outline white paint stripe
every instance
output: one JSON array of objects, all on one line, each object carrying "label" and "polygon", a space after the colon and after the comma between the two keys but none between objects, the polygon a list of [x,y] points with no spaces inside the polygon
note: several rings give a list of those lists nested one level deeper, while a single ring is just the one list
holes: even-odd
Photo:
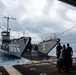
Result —
[{"label": "white paint stripe", "polygon": [[4,66],[4,67],[9,74],[10,75],[23,75],[18,71],[12,66]]}]

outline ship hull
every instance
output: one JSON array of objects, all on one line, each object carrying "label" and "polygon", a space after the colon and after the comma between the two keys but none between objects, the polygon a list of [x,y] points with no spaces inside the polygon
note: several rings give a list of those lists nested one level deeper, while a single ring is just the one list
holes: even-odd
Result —
[{"label": "ship hull", "polygon": [[60,39],[56,38],[55,39],[43,40],[45,41],[41,42],[38,44],[38,48],[40,53],[46,55],[60,42]]},{"label": "ship hull", "polygon": [[14,42],[12,42],[8,45],[8,49],[7,46],[5,51],[5,48],[0,50],[1,53],[7,54],[19,57],[23,57],[33,59],[34,58],[35,59],[39,58],[37,59],[43,59],[45,57],[49,57],[48,54],[55,46],[59,43],[60,39],[54,39],[46,40],[42,42],[41,41],[38,45],[38,50],[34,50],[30,51],[30,49],[28,52],[27,45],[30,45],[29,42],[30,41],[29,38],[24,38],[19,40],[18,40]]},{"label": "ship hull", "polygon": [[13,55],[14,56],[21,57],[24,51],[25,50],[26,50],[27,45],[29,41],[29,38],[23,38],[21,39],[20,39],[16,41],[9,43],[7,47],[7,45],[1,45],[1,47],[0,52],[6,54]]}]

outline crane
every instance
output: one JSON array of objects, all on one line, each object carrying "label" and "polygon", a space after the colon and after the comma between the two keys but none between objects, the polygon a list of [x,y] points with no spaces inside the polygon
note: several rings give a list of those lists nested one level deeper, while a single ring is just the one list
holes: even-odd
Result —
[{"label": "crane", "polygon": [[9,19],[17,20],[15,19],[17,18],[12,18],[8,16],[3,17],[7,19],[7,33],[9,29]]}]

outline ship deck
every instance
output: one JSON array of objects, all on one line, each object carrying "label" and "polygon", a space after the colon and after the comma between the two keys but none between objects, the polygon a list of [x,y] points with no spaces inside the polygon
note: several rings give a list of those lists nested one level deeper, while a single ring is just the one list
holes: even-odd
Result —
[{"label": "ship deck", "polygon": [[40,63],[38,64],[28,64],[20,65],[6,66],[1,66],[0,69],[0,75],[76,75],[76,63],[73,63],[73,66],[68,73],[63,71],[63,69],[60,74],[57,70],[57,69],[56,65],[52,63]]}]

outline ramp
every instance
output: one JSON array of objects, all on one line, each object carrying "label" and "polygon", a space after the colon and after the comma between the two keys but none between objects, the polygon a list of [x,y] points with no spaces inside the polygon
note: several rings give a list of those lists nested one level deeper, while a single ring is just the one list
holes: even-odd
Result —
[{"label": "ramp", "polygon": [[38,48],[39,50],[38,51],[42,54],[46,55],[57,45],[60,41],[60,39],[56,38],[55,39],[45,40],[43,42],[39,43]]},{"label": "ramp", "polygon": [[30,40],[29,41],[29,37],[25,38],[23,38],[18,40],[15,42],[10,43],[9,46],[9,50],[8,54],[13,55],[19,57],[21,57],[26,49],[27,46]]}]

